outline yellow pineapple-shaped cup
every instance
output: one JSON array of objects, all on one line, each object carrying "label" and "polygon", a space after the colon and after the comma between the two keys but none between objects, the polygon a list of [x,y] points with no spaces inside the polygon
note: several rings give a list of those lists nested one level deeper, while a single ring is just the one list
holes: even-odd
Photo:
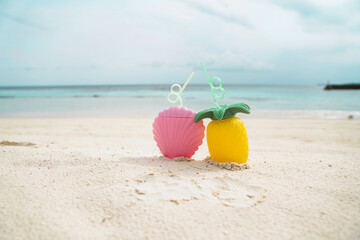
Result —
[{"label": "yellow pineapple-shaped cup", "polygon": [[[212,159],[218,162],[236,162],[240,164],[247,162],[249,152],[247,132],[243,122],[240,118],[234,116],[239,112],[249,114],[250,112],[250,108],[247,104],[241,103],[220,106],[216,103],[216,99],[221,99],[225,96],[225,91],[222,87],[222,82],[217,76],[210,79],[203,64],[201,64],[207,78],[212,91],[214,101],[216,108],[207,109],[200,112],[195,116],[194,122],[196,123],[205,118],[209,118],[213,120],[208,124],[206,132],[208,148]],[[218,81],[219,86],[214,88],[213,82],[214,80]],[[222,91],[222,95],[217,97],[216,93],[218,90]]]},{"label": "yellow pineapple-shaped cup", "polygon": [[249,153],[247,132],[243,122],[240,118],[235,117],[236,112],[240,112],[249,114],[250,110],[249,106],[243,103],[237,103],[239,104],[226,105],[216,108],[209,109],[199,112],[196,116],[194,120],[195,123],[205,118],[210,118],[213,120],[208,124],[206,132],[208,148],[212,159],[218,162],[229,162],[246,163],[248,158],[248,153]]}]

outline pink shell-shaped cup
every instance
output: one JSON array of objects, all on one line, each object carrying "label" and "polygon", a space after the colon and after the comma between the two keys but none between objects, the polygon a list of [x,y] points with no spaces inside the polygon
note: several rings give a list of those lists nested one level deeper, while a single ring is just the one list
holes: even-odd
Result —
[{"label": "pink shell-shaped cup", "polygon": [[153,126],[153,132],[154,138],[162,154],[166,157],[172,159],[178,157],[184,157],[191,158],[196,152],[203,141],[205,128],[202,120],[194,124],[194,120],[196,113],[184,107],[172,107],[159,113],[158,117],[156,117]]}]

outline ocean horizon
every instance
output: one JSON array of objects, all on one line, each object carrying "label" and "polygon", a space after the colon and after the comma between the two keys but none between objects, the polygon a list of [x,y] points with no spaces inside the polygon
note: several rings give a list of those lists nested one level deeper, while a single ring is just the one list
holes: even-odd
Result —
[{"label": "ocean horizon", "polygon": [[[50,117],[129,116],[154,115],[167,107],[180,105],[176,103],[171,105],[166,99],[170,91],[171,84],[138,84],[136,85],[90,85],[58,86],[10,86],[0,87],[0,117]],[[250,107],[254,116],[299,118],[306,117],[332,118],[337,119],[346,118],[351,114],[356,120],[360,115],[360,92],[356,90],[341,90],[323,91],[323,85],[271,85],[227,84],[223,86],[226,91],[225,99],[217,101],[220,105],[241,102],[247,103]],[[181,96],[185,107],[198,111],[208,108],[214,107],[210,87],[206,84],[192,84],[187,86]]]}]

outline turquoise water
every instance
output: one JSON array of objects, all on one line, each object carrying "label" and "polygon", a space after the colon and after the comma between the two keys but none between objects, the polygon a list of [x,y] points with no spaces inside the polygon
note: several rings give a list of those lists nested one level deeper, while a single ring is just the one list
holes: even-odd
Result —
[{"label": "turquoise water", "polygon": [[[24,87],[0,88],[0,117],[40,117],[47,116],[51,117],[64,116],[95,116],[142,115],[157,114],[157,112],[172,105],[168,103],[166,99],[171,85],[133,85],[129,86],[79,86],[57,87]],[[251,108],[253,112],[295,112],[299,113],[312,112],[325,112],[330,115],[330,112],[358,115],[360,110],[360,90],[324,91],[322,86],[270,86],[248,85],[227,85],[223,87],[227,91],[224,100],[219,100],[218,104],[229,104],[239,102],[247,103]],[[197,111],[213,107],[211,92],[208,85],[189,85],[181,95],[185,106]]]}]

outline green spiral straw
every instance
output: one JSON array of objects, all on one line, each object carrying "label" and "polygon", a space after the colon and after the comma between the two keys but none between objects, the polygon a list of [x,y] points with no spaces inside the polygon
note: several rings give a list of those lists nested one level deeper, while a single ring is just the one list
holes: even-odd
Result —
[{"label": "green spiral straw", "polygon": [[[171,92],[169,93],[167,98],[170,103],[176,103],[178,101],[180,102],[180,106],[183,106],[183,102],[181,97],[181,93],[183,92],[187,85],[194,75],[195,74],[193,71],[187,80],[182,87],[178,84],[177,83],[172,85],[170,89]],[[170,96],[172,95],[175,95],[176,97],[176,99],[172,100]],[[177,87],[179,90],[177,92],[172,88]]]},{"label": "green spiral straw", "polygon": [[[222,108],[218,105],[216,100],[219,99],[223,99],[225,95],[226,91],[222,87],[222,82],[220,78],[215,76],[214,77],[210,79],[210,78],[207,72],[203,63],[200,63],[202,67],[208,81],[209,85],[210,85],[213,98],[214,103],[218,109]],[[218,83],[219,85],[220,86],[216,87],[213,85],[214,81],[215,79]],[[220,95],[219,97],[216,93],[219,89],[222,93],[221,97]]]},{"label": "green spiral straw", "polygon": [[[194,121],[196,123],[202,120],[202,119],[209,118],[213,120],[217,120],[222,121],[220,120],[228,119],[233,117],[238,113],[244,113],[249,114],[250,112],[250,108],[247,104],[243,103],[239,103],[228,105],[223,105],[219,106],[216,101],[218,99],[223,99],[225,95],[226,91],[222,88],[222,83],[221,79],[217,77],[213,77],[211,80],[205,68],[203,63],[200,63],[202,67],[208,81],[209,85],[210,85],[214,103],[215,103],[216,107],[216,108],[207,109],[200,112],[195,116]],[[216,95],[216,91],[218,91],[219,89],[222,93],[223,94],[220,96]],[[215,80],[218,82],[219,86],[215,87],[213,84]]]}]

